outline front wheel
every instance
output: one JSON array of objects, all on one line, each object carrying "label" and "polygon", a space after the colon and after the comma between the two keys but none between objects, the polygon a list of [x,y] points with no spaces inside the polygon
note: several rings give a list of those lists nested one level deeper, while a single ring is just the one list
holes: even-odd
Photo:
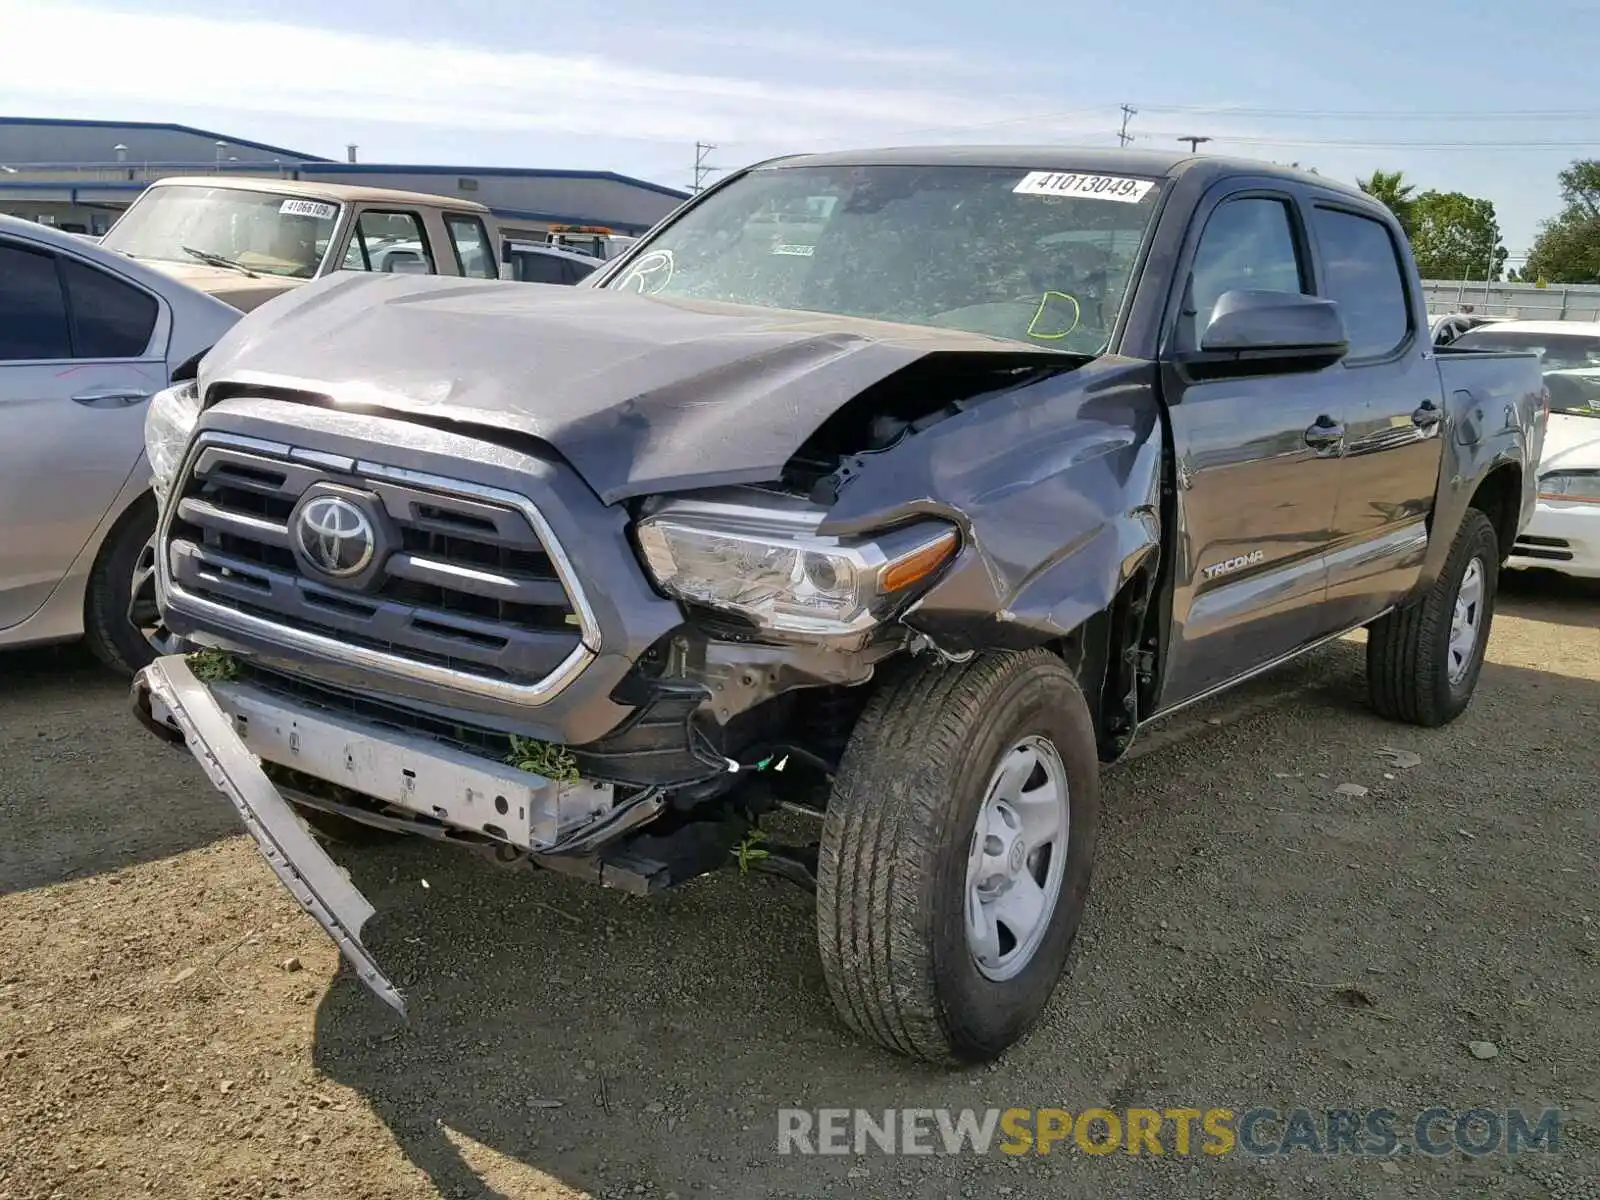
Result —
[{"label": "front wheel", "polygon": [[1066,966],[1087,898],[1099,810],[1098,760],[1089,708],[1073,676],[1057,656],[1043,650],[985,656],[961,666],[915,664],[879,689],[855,729],[829,802],[818,862],[818,937],[827,988],[843,1019],[859,1034],[909,1056],[941,1064],[994,1060],[1037,1022]]}]

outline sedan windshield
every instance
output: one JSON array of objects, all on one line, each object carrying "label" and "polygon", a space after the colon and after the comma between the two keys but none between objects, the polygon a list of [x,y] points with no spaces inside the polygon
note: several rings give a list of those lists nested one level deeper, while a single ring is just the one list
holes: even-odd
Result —
[{"label": "sedan windshield", "polygon": [[709,196],[647,242],[610,286],[649,294],[807,311],[964,330],[1082,354],[1098,354],[1106,348],[1155,208],[1159,188],[1154,180],[997,167],[842,165],[758,169]]},{"label": "sedan windshield", "polygon": [[1551,411],[1577,416],[1600,417],[1600,335],[1577,333],[1545,333],[1489,327],[1483,327],[1464,334],[1454,343],[1455,347],[1467,349],[1536,351],[1541,357],[1545,383],[1551,397]]},{"label": "sedan windshield", "polygon": [[315,276],[332,235],[340,207],[334,203],[297,196],[223,187],[150,187],[102,240],[103,245],[134,257],[187,263],[202,262],[254,273],[305,279]]}]

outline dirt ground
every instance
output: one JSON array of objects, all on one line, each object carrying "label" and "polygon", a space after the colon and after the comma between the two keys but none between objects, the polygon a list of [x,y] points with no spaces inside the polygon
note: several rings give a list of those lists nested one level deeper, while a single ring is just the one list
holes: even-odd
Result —
[{"label": "dirt ground", "polygon": [[[338,854],[378,909],[365,940],[410,996],[409,1029],[340,970],[332,945],[285,893],[186,754],[161,749],[127,715],[124,690],[71,649],[0,658],[0,1199],[162,1197],[733,1197],[1468,1196],[1600,1198],[1600,592],[1548,580],[1508,584],[1478,694],[1466,717],[1442,732],[1387,725],[1365,708],[1359,641],[1346,642],[1143,736],[1135,759],[1108,772],[1096,885],[1075,964],[1041,1028],[995,1068],[948,1075],[917,1068],[848,1038],[823,995],[809,899],[778,879],[723,873],[651,902],[552,876],[503,872],[466,855],[410,843]],[[1086,1156],[801,1157],[776,1153],[778,1107],[1387,1107],[1411,1115],[1432,1105],[1565,1110],[1559,1153],[1429,1159]],[[1382,746],[1414,751],[1422,763],[1400,770],[1377,753]],[[1494,1058],[1475,1058],[1470,1043],[1493,1042]]]}]

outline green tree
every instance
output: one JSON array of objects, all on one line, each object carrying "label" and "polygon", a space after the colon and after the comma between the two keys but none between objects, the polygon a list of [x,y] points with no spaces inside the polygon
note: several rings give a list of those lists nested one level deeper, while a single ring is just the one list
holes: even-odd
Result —
[{"label": "green tree", "polygon": [[1453,280],[1498,279],[1508,253],[1500,241],[1500,233],[1492,201],[1459,193],[1429,190],[1417,197],[1412,205],[1411,246],[1423,278]]},{"label": "green tree", "polygon": [[1564,207],[1558,216],[1543,223],[1532,248],[1523,274],[1556,283],[1600,283],[1600,159],[1575,160],[1559,177]]},{"label": "green tree", "polygon": [[1402,171],[1386,172],[1375,169],[1367,180],[1357,180],[1358,187],[1364,192],[1388,206],[1409,238],[1413,231],[1414,185],[1405,184]]}]

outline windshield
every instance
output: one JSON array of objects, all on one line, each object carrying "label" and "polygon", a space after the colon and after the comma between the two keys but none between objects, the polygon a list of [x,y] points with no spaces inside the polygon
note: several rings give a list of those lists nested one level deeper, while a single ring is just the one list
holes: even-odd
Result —
[{"label": "windshield", "polygon": [[1159,193],[1155,181],[995,167],[842,165],[759,169],[711,195],[646,243],[610,286],[652,294],[798,310],[965,330],[1078,353],[1099,354],[1108,343]]},{"label": "windshield", "polygon": [[134,257],[181,262],[210,261],[219,266],[234,264],[255,273],[305,279],[315,276],[333,233],[339,210],[336,204],[311,198],[220,187],[150,187],[102,240],[102,244]]},{"label": "windshield", "polygon": [[1600,417],[1600,335],[1579,333],[1544,333],[1485,327],[1464,333],[1454,344],[1458,348],[1470,349],[1535,351],[1541,355],[1545,383],[1551,398],[1550,411],[1580,416]]}]

